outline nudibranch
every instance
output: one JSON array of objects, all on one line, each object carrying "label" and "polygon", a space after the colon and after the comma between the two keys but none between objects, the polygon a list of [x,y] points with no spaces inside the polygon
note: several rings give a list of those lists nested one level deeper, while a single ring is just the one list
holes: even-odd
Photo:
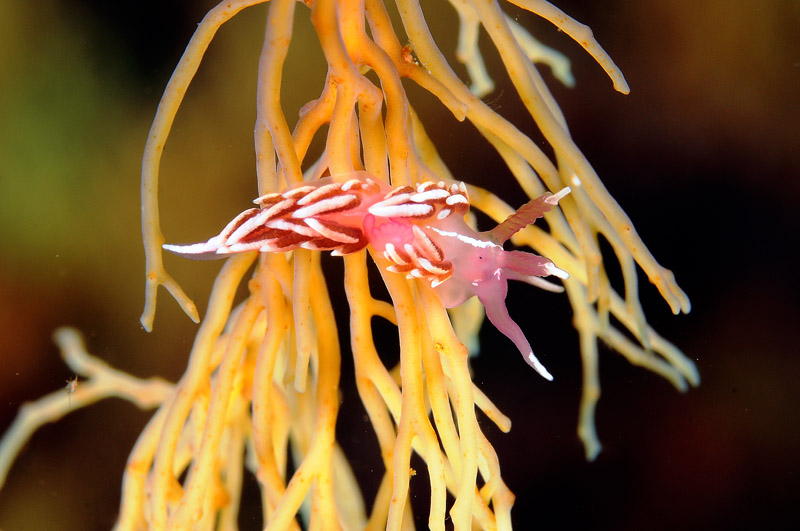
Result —
[{"label": "nudibranch", "polygon": [[466,223],[464,217],[470,207],[465,184],[426,181],[413,186],[392,187],[365,172],[354,172],[305,183],[280,193],[271,193],[254,200],[258,207],[246,210],[231,221],[220,234],[203,243],[188,245],[163,245],[164,249],[191,258],[216,258],[245,251],[280,252],[301,248],[331,252],[339,256],[359,251],[369,245],[391,262],[388,271],[428,281],[446,308],[457,306],[472,296],[477,296],[486,309],[486,315],[496,328],[514,342],[528,364],[549,381],[554,378],[535,356],[521,329],[510,317],[505,304],[509,280],[523,281],[543,288],[560,289],[539,277],[552,275],[566,280],[568,274],[555,266],[551,260],[528,252],[503,250],[503,245],[513,234],[537,220],[571,190],[567,187],[555,194],[547,193],[529,202],[492,230],[478,233]]}]

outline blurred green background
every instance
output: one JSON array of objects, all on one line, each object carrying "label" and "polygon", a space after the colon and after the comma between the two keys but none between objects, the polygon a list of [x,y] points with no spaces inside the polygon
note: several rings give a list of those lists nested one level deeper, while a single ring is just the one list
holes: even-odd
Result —
[{"label": "blurred green background", "polygon": [[[511,290],[508,305],[557,381],[549,385],[525,369],[511,346],[489,326],[481,334],[486,351],[474,361],[475,380],[514,422],[508,436],[482,423],[500,456],[506,481],[518,497],[513,514],[517,527],[666,528],[796,527],[800,492],[800,431],[797,427],[800,321],[797,256],[800,189],[800,3],[790,0],[685,2],[570,1],[557,4],[589,27],[622,69],[632,89],[629,97],[614,93],[601,70],[567,37],[534,16],[518,13],[518,20],[572,59],[577,88],[564,89],[543,69],[579,145],[661,263],[672,270],[693,301],[692,314],[675,318],[645,280],[641,292],[650,323],[697,362],[703,379],[701,387],[681,396],[665,382],[601,347],[602,398],[598,410],[598,430],[605,449],[595,463],[585,463],[575,432],[580,385],[578,346],[564,299],[523,286]],[[143,377],[159,374],[173,381],[181,375],[196,328],[162,290],[153,334],[145,333],[137,321],[143,306],[144,266],[139,217],[139,165],[147,131],[166,81],[210,2],[52,1],[0,3],[0,430],[8,427],[20,405],[61,387],[72,376],[49,339],[56,326],[73,325],[85,333],[90,351],[115,366]],[[256,195],[253,149],[256,70],[266,12],[263,5],[244,12],[221,30],[188,94],[166,149],[161,172],[161,222],[168,242],[200,241],[215,233]],[[111,399],[38,431],[17,461],[0,496],[0,529],[108,529],[115,521],[124,460],[150,413]],[[515,205],[523,202],[497,157],[468,124],[459,124],[431,99],[407,84],[432,137],[456,176],[494,189]],[[298,25],[284,80],[287,116],[292,126],[300,105],[317,96],[325,67],[302,5],[298,7]],[[355,462],[371,498],[377,485],[375,441],[358,403],[345,355],[341,441],[349,455],[375,457]],[[203,312],[219,262],[193,262],[167,256],[167,266]],[[499,88],[485,100],[535,136],[504,76],[496,53],[486,53]],[[444,1],[423,4],[433,33],[450,58],[455,46],[455,14]],[[341,262],[326,259],[335,306],[345,324],[347,308],[341,289]],[[242,529],[261,526],[251,477],[243,501]],[[418,475],[412,487],[423,493],[426,480]]]}]

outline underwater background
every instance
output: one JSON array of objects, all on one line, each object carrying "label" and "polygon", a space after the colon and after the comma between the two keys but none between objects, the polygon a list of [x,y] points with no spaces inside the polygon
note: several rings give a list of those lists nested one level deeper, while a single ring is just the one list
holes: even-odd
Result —
[{"label": "underwater background", "polygon": [[[517,21],[572,60],[576,88],[561,87],[544,66],[544,75],[566,117],[574,138],[660,263],[673,271],[694,305],[689,316],[673,316],[653,286],[642,277],[641,297],[650,324],[698,363],[702,386],[680,395],[664,380],[600,347],[602,396],[596,414],[603,451],[595,462],[586,463],[575,431],[581,382],[578,340],[567,299],[520,284],[509,290],[509,309],[556,380],[548,384],[521,362],[512,344],[489,325],[481,333],[483,352],[473,360],[475,382],[513,422],[510,434],[482,425],[498,453],[505,481],[518,498],[512,514],[516,528],[660,529],[800,526],[800,430],[797,425],[800,396],[800,281],[798,275],[800,176],[800,3],[789,0],[632,3],[620,0],[558,1],[557,6],[588,26],[623,71],[632,91],[627,97],[613,91],[604,73],[580,47],[543,20],[521,12]],[[146,334],[139,323],[144,293],[144,257],[140,233],[139,182],[141,153],[161,93],[198,21],[214,3],[185,0],[170,2],[50,1],[0,4],[0,431],[11,423],[21,404],[57,389],[74,376],[60,359],[50,337],[57,326],[73,325],[85,334],[89,351],[116,367],[143,377],[160,375],[174,382],[182,374],[196,327],[169,297],[161,295],[153,333]],[[244,12],[221,30],[189,91],[166,148],[161,171],[161,225],[169,242],[204,241],[257,196],[253,154],[256,72],[267,8],[259,5]],[[14,465],[0,496],[1,529],[110,529],[116,518],[125,459],[150,414],[117,399],[75,412],[36,433]],[[516,207],[524,201],[506,168],[470,124],[457,122],[434,99],[407,85],[423,123],[455,176],[491,189]],[[344,357],[339,440],[352,460],[370,498],[371,468],[380,462],[375,439],[355,392],[351,361]],[[302,7],[284,78],[304,82],[284,85],[286,116],[317,95],[326,67]],[[167,256],[167,267],[202,310],[221,262],[195,262]],[[432,33],[455,66],[455,13],[446,2],[424,2]],[[493,51],[485,56],[498,88],[484,99],[506,117],[525,115]],[[341,260],[327,257],[328,281],[346,345],[347,303],[343,295]],[[253,477],[242,502],[241,529],[260,529],[257,489]],[[397,348],[388,325],[385,348]],[[531,123],[517,125],[537,139]],[[426,491],[412,482],[412,496]]]}]

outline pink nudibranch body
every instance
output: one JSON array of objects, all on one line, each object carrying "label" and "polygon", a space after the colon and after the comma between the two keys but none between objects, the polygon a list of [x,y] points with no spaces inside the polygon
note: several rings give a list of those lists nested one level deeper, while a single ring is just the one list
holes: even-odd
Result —
[{"label": "pink nudibranch body", "polygon": [[363,171],[325,178],[261,197],[254,201],[260,206],[245,211],[231,221],[220,234],[203,243],[188,245],[163,245],[165,249],[190,258],[219,258],[234,253],[256,250],[263,252],[280,252],[301,248],[332,251],[333,255],[344,255],[358,251],[369,245],[392,263],[387,270],[428,281],[446,308],[459,305],[472,296],[477,296],[485,307],[487,316],[497,329],[514,342],[527,363],[548,380],[554,379],[536,357],[520,328],[510,317],[505,304],[509,280],[519,280],[541,287],[555,287],[540,278],[551,275],[564,279],[569,276],[546,258],[522,251],[504,251],[503,245],[511,236],[540,217],[571,190],[567,187],[555,194],[546,194],[527,203],[498,226],[487,232],[476,232],[463,220],[469,205],[465,184],[427,181],[416,185],[393,188]]}]

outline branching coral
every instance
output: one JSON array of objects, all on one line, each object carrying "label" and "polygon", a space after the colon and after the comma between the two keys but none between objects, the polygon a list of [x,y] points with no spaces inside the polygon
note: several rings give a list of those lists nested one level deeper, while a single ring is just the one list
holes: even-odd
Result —
[{"label": "branching coral", "polygon": [[[429,528],[444,529],[448,513],[456,529],[510,529],[513,496],[501,476],[498,456],[477,422],[476,407],[507,432],[511,423],[471,381],[466,343],[473,345],[481,319],[468,316],[481,308],[470,303],[452,311],[462,339],[457,338],[445,307],[426,283],[386,271],[387,258],[370,250],[391,296],[391,303],[376,299],[370,292],[366,251],[345,255],[345,286],[350,308],[350,335],[358,392],[377,436],[383,463],[383,477],[372,507],[365,507],[356,479],[335,439],[342,351],[318,253],[301,248],[288,253],[242,253],[228,259],[217,278],[183,377],[174,385],[121,383],[118,392],[134,398],[149,388],[149,399],[161,405],[133,447],[125,473],[118,529],[235,528],[244,468],[253,471],[261,488],[264,523],[268,529],[412,529],[409,495],[412,451],[424,460],[430,485]],[[689,311],[689,302],[668,271],[657,263],[570,137],[565,120],[533,63],[546,62],[563,82],[572,84],[567,60],[541,45],[494,2],[452,1],[461,22],[458,55],[471,77],[471,89],[456,75],[432,38],[418,1],[396,0],[401,25],[411,44],[403,45],[381,0],[315,0],[305,7],[292,0],[272,0],[259,67],[256,167],[261,195],[326,176],[362,171],[396,187],[423,181],[453,180],[407,96],[401,79],[409,79],[437,98],[459,120],[469,120],[500,155],[530,198],[569,186],[574,191],[546,216],[550,233],[529,225],[511,240],[549,258],[571,276],[564,283],[580,338],[584,382],[578,431],[590,460],[600,451],[592,417],[600,393],[596,346],[599,338],[633,362],[661,374],[681,390],[699,382],[694,364],[648,326],[638,298],[637,263],[676,313]],[[195,305],[163,267],[157,197],[160,160],[174,117],[209,44],[220,27],[245,8],[263,2],[229,0],[211,10],[198,27],[167,86],[148,137],[142,176],[143,233],[147,257],[147,292],[142,324],[149,330],[153,325],[157,288],[163,284],[193,320],[200,321]],[[308,10],[329,67],[319,98],[305,105],[292,131],[281,107],[282,74],[297,8]],[[552,161],[531,139],[479,99],[492,88],[477,42],[482,27],[498,51],[518,95],[555,154]],[[628,91],[621,73],[586,28],[543,0],[517,0],[513,3],[548,20],[584,47],[608,73],[618,91]],[[376,316],[398,326],[400,361],[394,368],[381,361],[373,340],[372,321]],[[500,223],[514,211],[489,191],[469,185],[470,204]],[[610,242],[624,275],[624,293],[619,294],[609,285],[598,243],[601,236]],[[91,371],[75,366],[83,381],[71,399],[77,407],[91,390],[114,381],[111,370]],[[3,457],[14,455],[44,413],[23,411]],[[317,160],[307,160],[309,145],[327,124],[324,154]],[[255,262],[247,299],[233,309],[234,293]],[[70,332],[61,332],[62,344],[68,337],[71,353],[81,351]],[[628,331],[616,329],[610,315]],[[64,412],[49,412],[51,420]]]}]

